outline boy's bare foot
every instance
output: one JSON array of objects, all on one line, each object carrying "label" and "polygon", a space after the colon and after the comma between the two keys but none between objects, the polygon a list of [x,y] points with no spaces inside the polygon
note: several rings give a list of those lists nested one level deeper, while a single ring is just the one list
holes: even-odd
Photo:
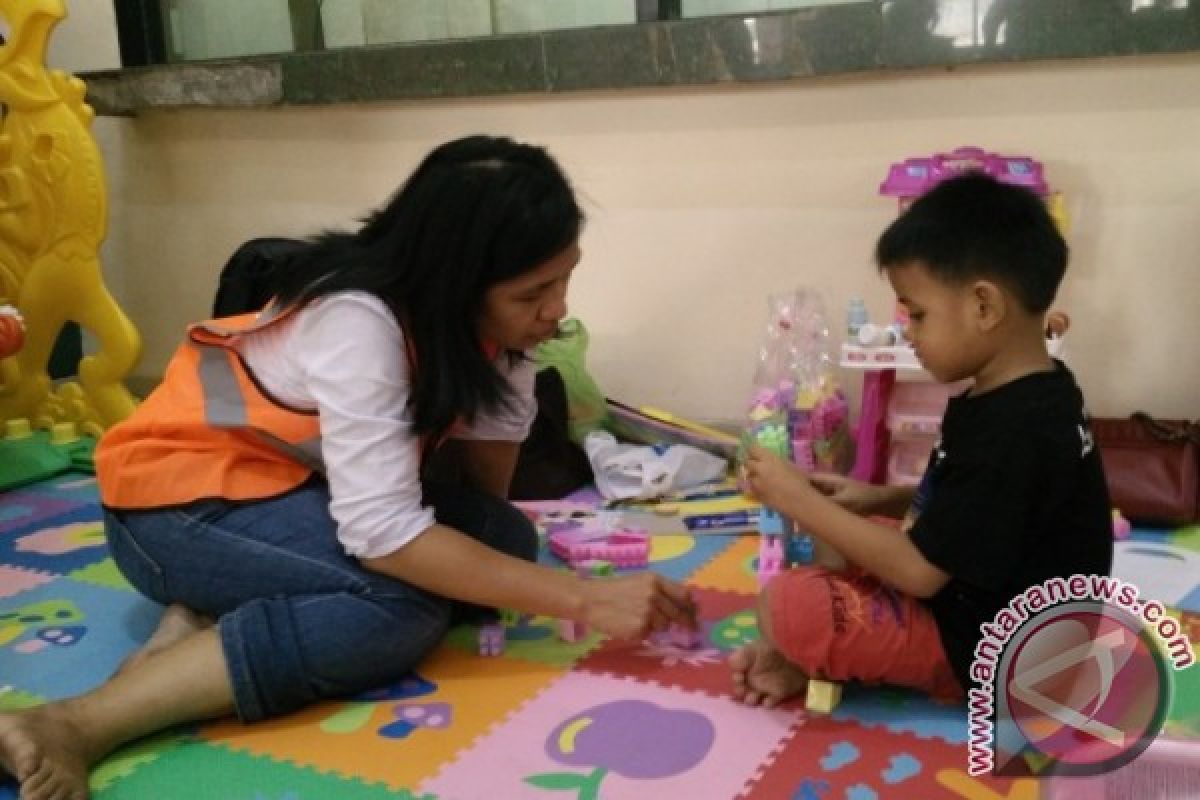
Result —
[{"label": "boy's bare foot", "polygon": [[145,644],[126,659],[117,670],[115,674],[123,672],[190,635],[213,625],[213,621],[179,604],[172,604],[166,608],[155,631]]},{"label": "boy's bare foot", "polygon": [[14,776],[20,785],[21,800],[85,800],[88,796],[88,768],[92,758],[84,738],[61,702],[17,712],[0,714],[0,769]]},{"label": "boy's bare foot", "polygon": [[734,697],[743,704],[770,708],[806,690],[808,677],[765,641],[757,640],[742,647],[730,654],[729,661],[733,674]]}]

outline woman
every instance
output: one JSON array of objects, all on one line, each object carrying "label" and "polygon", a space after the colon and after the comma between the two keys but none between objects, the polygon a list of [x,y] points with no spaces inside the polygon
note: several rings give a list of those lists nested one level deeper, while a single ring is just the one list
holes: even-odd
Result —
[{"label": "woman", "polygon": [[[526,517],[503,500],[533,414],[533,365],[524,352],[553,336],[566,312],[566,288],[579,259],[582,216],[565,176],[544,149],[476,135],[434,149],[395,196],[355,233],[324,234],[284,264],[276,279],[273,303],[263,312],[194,326],[167,368],[163,383],[128,420],[109,431],[96,450],[97,471],[112,557],[135,588],[168,607],[155,635],[107,683],[85,695],[0,718],[0,764],[17,778],[27,799],[86,797],[87,766],[124,741],[176,723],[234,713],[247,723],[387,683],[419,664],[453,622],[478,604],[577,620],[615,637],[633,637],[675,623],[694,625],[691,599],[684,588],[649,572],[593,582],[535,564],[537,537]],[[461,439],[468,487],[422,481],[422,457],[449,435]]]}]

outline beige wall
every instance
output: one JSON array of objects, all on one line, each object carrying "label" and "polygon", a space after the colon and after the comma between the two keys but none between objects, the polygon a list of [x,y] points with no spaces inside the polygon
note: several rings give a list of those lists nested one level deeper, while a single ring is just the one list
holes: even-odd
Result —
[{"label": "beige wall", "polygon": [[876,317],[890,313],[890,293],[869,262],[873,239],[894,215],[894,204],[875,193],[889,162],[969,143],[1044,160],[1052,184],[1067,193],[1074,260],[1058,303],[1074,317],[1067,350],[1096,413],[1113,414],[1143,407],[1163,415],[1200,415],[1200,94],[1200,57],[1186,56],[905,73],[735,88],[580,94],[365,107],[147,113],[135,119],[100,119],[95,125],[112,174],[111,233],[106,255],[114,287],[145,338],[144,376],[160,371],[187,321],[207,313],[219,269],[238,242],[259,234],[302,234],[326,226],[347,225],[386,197],[428,148],[451,137],[484,130],[547,144],[572,175],[592,217],[584,239],[585,259],[573,286],[573,309],[592,330],[591,369],[607,393],[627,401],[657,405],[699,418],[740,418],[764,324],[767,293],[807,285],[822,290],[837,328],[849,296],[862,293]]}]

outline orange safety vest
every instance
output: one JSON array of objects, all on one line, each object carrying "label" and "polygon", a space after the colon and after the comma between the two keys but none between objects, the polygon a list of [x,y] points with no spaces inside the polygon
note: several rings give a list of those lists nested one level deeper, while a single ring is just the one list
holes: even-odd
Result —
[{"label": "orange safety vest", "polygon": [[[111,508],[142,509],[178,506],[200,499],[256,500],[278,496],[299,486],[315,472],[323,472],[318,413],[287,408],[266,394],[246,367],[235,347],[239,339],[280,321],[295,311],[295,306],[276,313],[270,305],[266,310],[191,325],[186,339],[168,363],[163,381],[128,418],[106,432],[95,449],[94,460],[102,504]],[[442,436],[423,436],[420,443],[422,458],[465,423],[460,419]],[[499,345],[484,341],[480,346],[490,361],[499,354]],[[405,337],[409,365],[415,365],[417,355],[410,339]]]},{"label": "orange safety vest", "polygon": [[189,326],[187,338],[169,361],[163,381],[127,419],[110,429],[97,444],[94,458],[101,499],[106,506],[131,510],[181,505],[201,498],[260,499],[280,495],[302,484],[315,471],[322,470],[317,412],[289,409],[262,392],[234,347],[240,338],[283,320],[293,309],[272,315],[269,309],[259,314],[244,314]]}]

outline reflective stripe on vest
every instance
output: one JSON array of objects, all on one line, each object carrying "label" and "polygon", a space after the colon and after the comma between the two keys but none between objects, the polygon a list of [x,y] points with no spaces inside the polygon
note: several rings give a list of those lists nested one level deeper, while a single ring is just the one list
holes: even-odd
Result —
[{"label": "reflective stripe on vest", "polygon": [[199,352],[198,374],[204,399],[205,421],[214,427],[228,429],[246,428],[264,443],[312,470],[324,473],[324,466],[321,453],[321,439],[318,435],[296,443],[289,442],[270,432],[254,427],[248,419],[245,397],[232,366],[232,358],[236,357],[227,347],[192,341]]},{"label": "reflective stripe on vest", "polygon": [[280,495],[302,485],[320,466],[319,420],[315,411],[290,410],[262,392],[244,365],[235,347],[241,335],[260,329],[287,316],[286,312],[257,317],[247,314],[189,328],[188,337],[169,361],[162,383],[143,401],[131,416],[108,431],[98,444],[94,456],[102,502],[109,507],[128,509],[159,508],[187,504],[199,499],[220,497],[236,501],[264,499]]}]

